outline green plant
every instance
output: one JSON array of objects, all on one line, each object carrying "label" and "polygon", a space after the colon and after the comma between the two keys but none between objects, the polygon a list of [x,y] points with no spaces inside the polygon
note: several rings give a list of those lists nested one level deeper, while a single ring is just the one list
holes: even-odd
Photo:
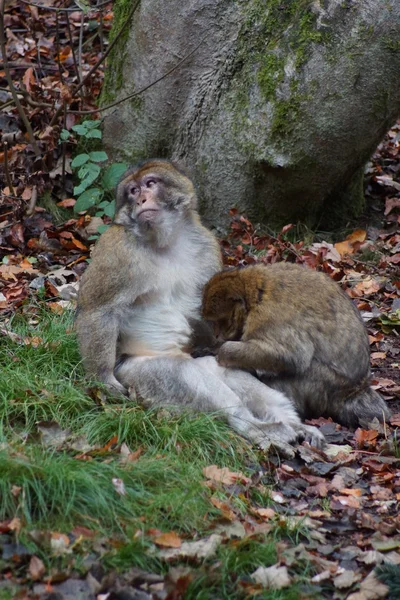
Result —
[{"label": "green plant", "polygon": [[[78,185],[74,187],[74,196],[78,197],[73,211],[77,213],[96,207],[95,215],[101,217],[106,216],[112,218],[115,212],[115,201],[113,197],[113,190],[121,176],[129,166],[125,163],[112,163],[102,172],[100,164],[108,160],[108,154],[103,150],[93,150],[93,140],[102,140],[102,132],[99,127],[101,120],[88,120],[72,127],[74,134],[78,137],[80,149],[84,150],[75,156],[71,165],[79,181]],[[67,141],[71,139],[71,134],[68,130],[62,129],[60,137],[61,141]],[[100,234],[109,226],[104,224],[98,228]]]}]

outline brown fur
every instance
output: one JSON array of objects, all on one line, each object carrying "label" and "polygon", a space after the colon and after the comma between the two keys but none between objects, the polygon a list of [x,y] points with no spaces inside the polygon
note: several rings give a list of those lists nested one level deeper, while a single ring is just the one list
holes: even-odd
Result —
[{"label": "brown fur", "polygon": [[227,340],[220,348],[218,356],[219,363],[225,366],[256,369],[263,381],[290,398],[303,418],[330,417],[348,426],[356,426],[376,418],[381,419],[390,417],[390,412],[382,398],[370,386],[369,344],[367,334],[359,314],[349,299],[336,283],[327,276],[298,265],[281,263],[269,266],[258,265],[216,274],[204,288],[202,317],[214,323],[220,339]]}]

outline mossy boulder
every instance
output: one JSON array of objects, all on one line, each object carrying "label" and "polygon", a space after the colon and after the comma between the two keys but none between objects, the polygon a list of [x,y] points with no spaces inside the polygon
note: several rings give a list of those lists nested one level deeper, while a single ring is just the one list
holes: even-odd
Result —
[{"label": "mossy boulder", "polygon": [[[227,221],[229,208],[235,206],[252,217],[276,225],[295,220],[315,223],[328,215],[351,216],[362,208],[361,174],[363,166],[387,130],[400,114],[400,2],[395,0],[187,0],[142,0],[132,19],[128,33],[122,37],[108,64],[103,99],[105,105],[139,90],[169,71],[198,45],[197,50],[175,70],[134,100],[127,101],[109,110],[105,122],[105,143],[113,157],[130,161],[155,156],[179,159],[189,167],[198,186],[202,211],[207,221],[219,226]],[[128,0],[115,0],[116,28],[120,27],[132,3]]]}]

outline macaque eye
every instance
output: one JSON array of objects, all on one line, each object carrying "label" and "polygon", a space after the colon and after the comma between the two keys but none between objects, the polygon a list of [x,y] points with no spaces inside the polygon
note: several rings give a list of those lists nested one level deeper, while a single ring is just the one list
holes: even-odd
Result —
[{"label": "macaque eye", "polygon": [[138,191],[139,188],[135,185],[131,185],[133,186],[130,186],[129,190],[129,194],[135,195]]},{"label": "macaque eye", "polygon": [[149,179],[146,183],[146,187],[148,188],[152,188],[156,183],[156,181],[152,179]]}]

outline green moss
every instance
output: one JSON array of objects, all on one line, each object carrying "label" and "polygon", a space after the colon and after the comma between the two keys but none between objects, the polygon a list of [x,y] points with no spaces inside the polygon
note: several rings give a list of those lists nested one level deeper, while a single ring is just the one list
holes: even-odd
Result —
[{"label": "green moss", "polygon": [[400,50],[400,40],[387,38],[384,40],[385,47],[393,52],[399,52]]},{"label": "green moss", "polygon": [[[262,99],[271,103],[274,113],[271,129],[271,135],[280,137],[292,130],[295,121],[299,114],[302,102],[308,98],[298,93],[300,67],[307,61],[315,44],[327,44],[332,37],[328,28],[318,29],[316,16],[311,7],[311,0],[251,0],[245,3],[239,0],[238,4],[245,13],[244,25],[240,35],[240,42],[237,57],[233,102],[236,115],[237,131],[243,144],[241,133],[246,122],[249,104],[249,91],[254,84],[258,85]],[[286,76],[285,70],[286,64],[290,66],[293,74]],[[285,79],[289,81],[288,89],[282,89]]]},{"label": "green moss", "polygon": [[[123,65],[126,55],[126,44],[129,34],[129,26],[127,26],[123,32],[115,46],[110,53],[107,62],[108,67],[105,71],[104,81],[101,96],[101,105],[106,105],[110,103],[115,99],[116,93],[122,86],[123,82]],[[114,15],[112,28],[109,37],[110,44],[116,37],[125,23],[132,8],[132,0],[116,0],[113,4]],[[113,68],[109,68],[110,64]]]}]

